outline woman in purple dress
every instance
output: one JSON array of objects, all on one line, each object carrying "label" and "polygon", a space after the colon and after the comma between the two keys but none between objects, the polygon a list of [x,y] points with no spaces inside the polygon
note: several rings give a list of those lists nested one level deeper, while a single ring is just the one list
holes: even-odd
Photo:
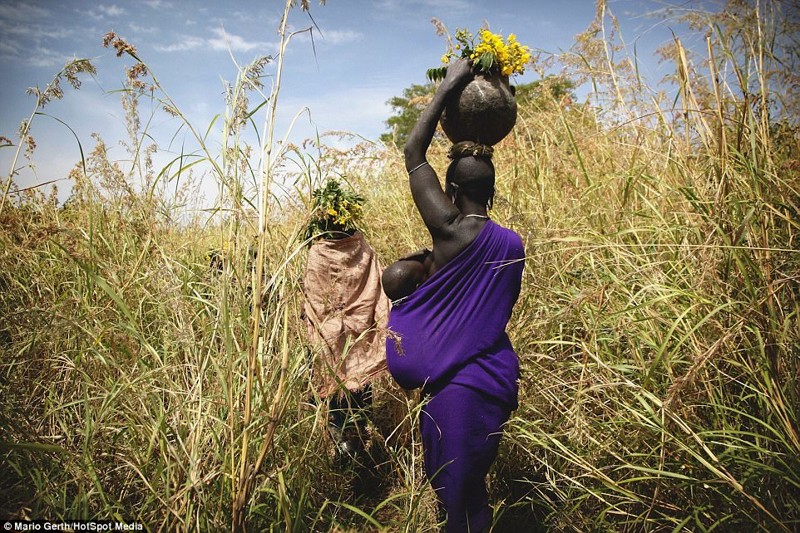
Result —
[{"label": "woman in purple dress", "polygon": [[425,156],[448,97],[472,78],[471,67],[465,59],[451,64],[446,77],[416,124],[404,149],[412,197],[433,240],[429,276],[407,297],[394,305],[390,313],[387,361],[390,372],[399,385],[407,389],[422,388],[426,400],[420,420],[426,473],[447,518],[447,531],[487,531],[492,521],[486,487],[486,476],[495,459],[503,426],[517,405],[519,363],[505,330],[519,294],[524,260],[524,246],[518,234],[491,221],[486,213],[493,200],[495,171],[491,160],[492,148],[467,142],[455,144],[451,150],[444,191]]}]

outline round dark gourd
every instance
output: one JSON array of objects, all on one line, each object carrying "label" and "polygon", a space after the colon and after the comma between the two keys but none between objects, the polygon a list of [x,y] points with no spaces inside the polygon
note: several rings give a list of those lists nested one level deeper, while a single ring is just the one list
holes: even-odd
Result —
[{"label": "round dark gourd", "polygon": [[459,91],[453,94],[446,104],[440,123],[447,137],[454,143],[462,141],[472,141],[487,145],[494,145],[504,138],[513,129],[517,115],[517,107],[513,90],[510,86],[507,77],[478,75]]}]

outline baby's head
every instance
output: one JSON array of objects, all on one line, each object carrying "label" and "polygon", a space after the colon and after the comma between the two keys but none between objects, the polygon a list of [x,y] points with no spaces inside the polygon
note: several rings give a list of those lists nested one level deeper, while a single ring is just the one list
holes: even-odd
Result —
[{"label": "baby's head", "polygon": [[383,290],[391,301],[397,301],[410,295],[426,279],[427,271],[423,262],[413,259],[402,259],[386,267],[384,271],[382,277]]}]

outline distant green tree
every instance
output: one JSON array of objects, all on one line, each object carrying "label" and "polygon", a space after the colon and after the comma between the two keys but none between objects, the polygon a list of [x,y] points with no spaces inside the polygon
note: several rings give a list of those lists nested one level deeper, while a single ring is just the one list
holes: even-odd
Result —
[{"label": "distant green tree", "polygon": [[393,115],[385,121],[390,131],[381,135],[380,140],[387,145],[393,142],[399,149],[404,146],[413,127],[435,90],[435,86],[432,82],[422,85],[414,84],[403,90],[403,95],[392,98],[386,102],[393,108]]},{"label": "distant green tree", "polygon": [[575,96],[574,91],[575,85],[574,81],[566,77],[557,75],[551,75],[536,81],[524,84],[520,84],[516,86],[516,98],[519,105],[528,105],[532,104],[539,108],[545,108],[552,107],[554,103],[561,103],[567,100],[571,102],[575,100]]}]

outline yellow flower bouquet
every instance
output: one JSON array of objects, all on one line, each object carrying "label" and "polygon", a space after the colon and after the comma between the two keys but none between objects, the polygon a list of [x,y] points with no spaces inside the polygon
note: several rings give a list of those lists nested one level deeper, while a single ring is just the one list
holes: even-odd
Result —
[{"label": "yellow flower bouquet", "polygon": [[477,42],[472,33],[465,29],[457,29],[455,35],[455,44],[448,37],[449,45],[448,49],[442,57],[443,66],[427,70],[427,77],[432,81],[439,81],[445,77],[447,66],[453,58],[458,57],[468,59],[478,72],[488,75],[497,75],[505,77],[524,73],[525,68],[531,59],[530,48],[518,42],[515,34],[511,34],[505,39],[500,35],[493,33],[487,28],[481,28],[478,34]]}]

